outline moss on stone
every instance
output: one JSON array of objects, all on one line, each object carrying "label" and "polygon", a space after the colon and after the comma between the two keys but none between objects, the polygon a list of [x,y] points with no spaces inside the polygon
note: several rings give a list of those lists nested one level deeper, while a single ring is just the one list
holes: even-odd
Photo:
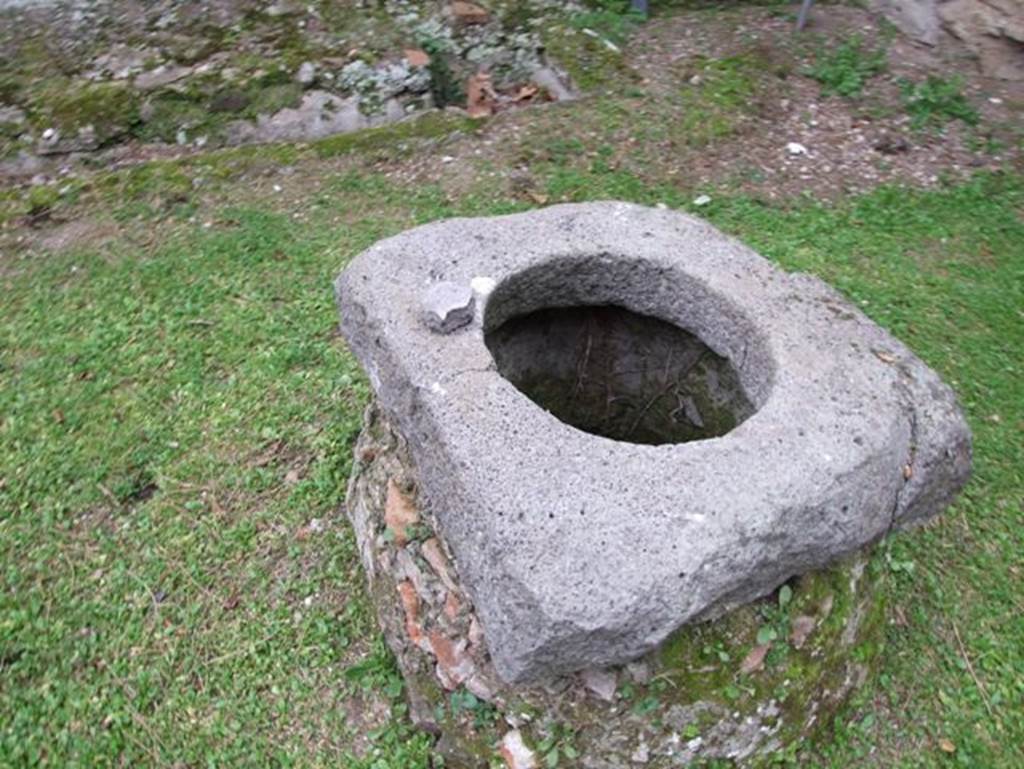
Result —
[{"label": "moss on stone", "polygon": [[139,95],[125,83],[102,83],[86,84],[61,78],[53,78],[35,87],[29,109],[32,121],[38,129],[54,128],[66,135],[74,135],[80,129],[91,125],[95,131],[96,139],[101,145],[130,132],[140,122]]},{"label": "moss on stone", "polygon": [[157,95],[147,102],[144,111],[146,118],[144,122],[139,124],[134,132],[137,137],[146,141],[158,141],[171,142],[175,141],[179,130],[183,129],[192,134],[210,134],[215,132],[214,127],[219,121],[220,116],[211,113],[200,103],[184,94],[168,91]]},{"label": "moss on stone", "polygon": [[[486,704],[461,689],[447,693],[438,684],[433,657],[408,641],[405,613],[395,596],[396,575],[375,564],[373,599],[404,678],[414,722],[441,736],[438,747],[449,767],[486,767],[497,758],[497,747],[509,724],[515,725],[542,765],[576,766],[582,763],[600,769],[630,765],[639,750],[648,769],[662,769],[682,765],[707,766],[724,765],[767,766],[793,752],[797,745],[815,737],[849,695],[870,673],[882,650],[884,610],[881,569],[861,553],[824,570],[791,579],[771,595],[736,608],[714,620],[686,625],[640,661],[611,670],[618,688],[609,702],[588,691],[584,677],[570,676],[532,686],[507,686],[478,666],[490,691]],[[403,444],[381,412],[371,406],[356,451],[357,460],[347,505],[361,526],[383,527],[384,486],[394,476],[414,482],[417,475]],[[762,663],[743,665],[757,647],[766,647]],[[792,633],[797,624],[803,630],[796,638]]]},{"label": "moss on stone", "polygon": [[273,114],[283,109],[297,107],[301,102],[303,90],[300,84],[290,82],[263,86],[250,93],[251,101],[250,105],[246,108],[245,113],[254,117],[260,114]]},{"label": "moss on stone", "polygon": [[460,113],[431,112],[420,115],[413,119],[393,124],[335,136],[318,141],[312,146],[319,157],[324,158],[339,156],[355,152],[368,152],[380,149],[394,149],[393,145],[397,142],[403,140],[444,136],[459,130],[475,130],[479,124],[479,120],[473,120]]},{"label": "moss on stone", "polygon": [[625,80],[635,80],[637,76],[627,65],[621,51],[610,48],[606,43],[570,26],[553,25],[543,33],[544,48],[552,58],[565,68],[575,84],[580,88],[586,90],[598,87],[606,87]]}]

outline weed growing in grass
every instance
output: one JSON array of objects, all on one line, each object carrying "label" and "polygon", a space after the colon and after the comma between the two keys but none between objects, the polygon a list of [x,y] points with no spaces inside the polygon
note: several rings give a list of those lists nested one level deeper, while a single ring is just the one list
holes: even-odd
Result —
[{"label": "weed growing in grass", "polygon": [[629,0],[598,0],[592,4],[593,9],[573,14],[568,22],[575,28],[581,30],[589,30],[599,35],[617,47],[625,43],[636,26],[645,20],[643,14],[631,10]]},{"label": "weed growing in grass", "polygon": [[757,82],[755,74],[765,63],[758,57],[747,55],[704,61],[698,69],[696,84],[686,87],[679,98],[685,107],[681,118],[671,130],[692,146],[703,146],[715,140],[733,134],[745,115],[752,110],[751,100],[756,89]]},{"label": "weed growing in grass", "polygon": [[979,113],[968,101],[962,91],[963,82],[961,78],[955,77],[948,79],[930,75],[924,82],[915,83],[906,79],[900,83],[905,106],[912,119],[912,126],[918,130],[929,129],[939,129],[951,120],[960,120],[969,125],[975,125],[980,121]]},{"label": "weed growing in grass", "polygon": [[865,47],[860,36],[854,35],[833,49],[819,51],[814,65],[806,73],[821,84],[823,94],[837,94],[844,97],[855,97],[861,94],[865,85],[869,79],[885,71],[887,64],[885,48],[880,48],[872,50]]}]

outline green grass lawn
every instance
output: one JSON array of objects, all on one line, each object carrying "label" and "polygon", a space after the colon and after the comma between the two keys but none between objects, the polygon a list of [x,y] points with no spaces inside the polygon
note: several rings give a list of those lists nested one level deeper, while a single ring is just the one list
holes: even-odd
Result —
[{"label": "green grass lawn", "polygon": [[[0,261],[3,298],[0,343],[0,766],[278,766],[427,767],[430,741],[405,725],[397,675],[377,633],[351,535],[339,510],[368,385],[337,334],[331,280],[351,257],[381,237],[443,216],[508,212],[525,206],[504,193],[451,195],[435,187],[407,187],[365,170],[338,170],[304,201],[299,219],[264,199],[180,214],[150,239],[120,235],[102,249],[13,255]],[[975,478],[955,505],[932,527],[896,537],[877,551],[887,570],[891,620],[883,668],[814,746],[802,746],[790,760],[809,766],[1024,766],[1024,522],[1021,517],[1024,470],[1024,177],[989,174],[962,185],[926,192],[885,188],[827,206],[805,201],[781,208],[723,194],[700,213],[790,270],[810,271],[833,284],[936,368],[958,392],[975,434]],[[691,195],[597,164],[586,170],[554,161],[534,171],[551,200],[618,198],[685,208]],[[127,205],[114,216],[141,213]]]}]

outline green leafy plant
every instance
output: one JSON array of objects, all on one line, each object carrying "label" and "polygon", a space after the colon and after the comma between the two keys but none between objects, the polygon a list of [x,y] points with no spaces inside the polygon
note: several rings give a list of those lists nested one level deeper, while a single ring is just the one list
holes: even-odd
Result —
[{"label": "green leafy plant", "polygon": [[449,64],[449,54],[446,46],[440,41],[432,39],[422,39],[420,45],[430,58],[428,69],[430,76],[430,91],[435,107],[442,108],[451,105],[465,105],[466,95],[464,89]]},{"label": "green leafy plant", "polygon": [[493,705],[478,698],[466,689],[459,689],[452,693],[449,700],[450,708],[453,716],[457,717],[464,714],[472,715],[475,728],[479,729],[486,728],[493,725],[498,718],[498,712]]},{"label": "green leafy plant", "polygon": [[562,764],[562,758],[567,759],[570,765],[574,765],[579,755],[573,743],[575,733],[569,726],[559,723],[555,723],[550,726],[548,734],[537,746],[537,751],[543,758],[543,765],[549,769],[554,769]]},{"label": "green leafy plant", "polygon": [[912,120],[911,124],[916,129],[939,128],[952,120],[960,120],[969,125],[976,125],[979,120],[979,113],[968,101],[962,91],[962,79],[958,77],[948,79],[936,76],[929,76],[925,81],[917,83],[907,80],[901,82],[902,93],[906,109]]},{"label": "green leafy plant", "polygon": [[868,80],[886,69],[886,52],[882,48],[871,50],[865,47],[861,38],[854,35],[833,49],[820,51],[814,66],[806,73],[821,84],[823,94],[836,94],[846,97],[854,97],[859,96]]},{"label": "green leafy plant", "polygon": [[48,218],[59,198],[59,192],[53,187],[42,185],[32,186],[27,197],[27,203],[28,215],[31,219],[36,221]]}]

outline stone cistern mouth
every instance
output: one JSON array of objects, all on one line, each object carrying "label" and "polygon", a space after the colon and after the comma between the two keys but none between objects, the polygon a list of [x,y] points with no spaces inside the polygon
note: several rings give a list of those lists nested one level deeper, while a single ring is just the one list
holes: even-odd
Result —
[{"label": "stone cistern mouth", "polygon": [[[629,766],[635,745],[664,745],[677,744],[676,710],[699,714],[702,735],[671,760],[736,759],[738,738],[751,761],[804,738],[821,705],[822,682],[866,675],[870,658],[848,652],[873,646],[878,624],[862,617],[879,586],[865,566],[865,550],[894,529],[935,517],[954,497],[970,475],[971,435],[952,391],[914,354],[816,277],[783,272],[740,243],[687,214],[612,202],[557,206],[504,217],[439,221],[380,242],[352,261],[336,284],[343,331],[378,395],[358,440],[346,505],[383,629],[406,682],[410,713],[434,730],[460,729],[465,720],[445,717],[450,692],[467,691],[509,718],[508,702],[536,714],[522,728],[557,720],[580,704],[588,736],[580,759]],[[756,691],[737,699],[722,686],[681,687],[623,733],[619,682],[652,682],[702,664],[707,630],[726,638],[738,664],[725,671],[756,683]],[[792,613],[787,660],[827,658],[831,665],[778,665],[763,654],[759,599],[785,584]],[[842,559],[832,572],[794,582]],[[682,628],[706,619],[698,633]],[[784,684],[786,703],[773,695]]]},{"label": "stone cistern mouth", "polygon": [[552,298],[538,307],[534,293],[535,280],[503,282],[489,299],[484,321],[484,340],[500,375],[536,404],[566,424],[589,433],[623,442],[657,445],[712,439],[729,433],[756,411],[730,358],[719,354],[694,332],[651,314],[636,312],[613,301],[597,304],[573,302],[571,297]]}]

